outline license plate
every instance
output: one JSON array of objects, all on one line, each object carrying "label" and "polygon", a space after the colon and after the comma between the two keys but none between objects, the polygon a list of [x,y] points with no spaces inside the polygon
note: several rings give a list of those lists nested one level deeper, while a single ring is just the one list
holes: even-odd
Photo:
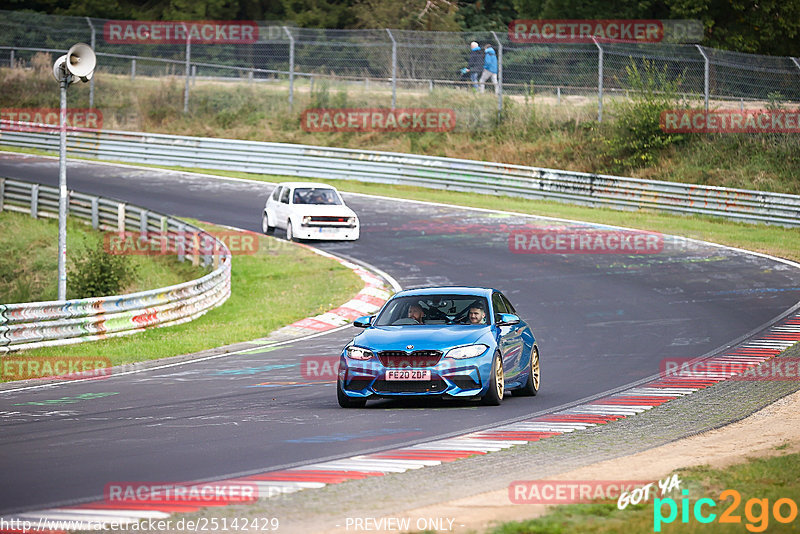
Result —
[{"label": "license plate", "polygon": [[339,228],[333,227],[319,227],[318,229],[320,233],[329,233],[327,234],[333,233],[337,233],[339,230]]},{"label": "license plate", "polygon": [[386,369],[386,381],[427,381],[431,380],[431,370],[400,369]]}]

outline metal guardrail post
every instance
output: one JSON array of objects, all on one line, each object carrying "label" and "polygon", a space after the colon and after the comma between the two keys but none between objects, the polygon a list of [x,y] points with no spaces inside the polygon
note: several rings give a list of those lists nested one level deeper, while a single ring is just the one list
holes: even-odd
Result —
[{"label": "metal guardrail post", "polygon": [[709,108],[709,102],[710,82],[709,78],[710,76],[710,72],[709,59],[707,55],[699,44],[694,45],[704,58],[704,93],[705,111],[708,112]]},{"label": "metal guardrail post", "polygon": [[290,44],[289,55],[289,104],[290,112],[293,112],[293,101],[295,56],[295,41],[293,35],[286,26],[282,26],[289,39]]},{"label": "metal guardrail post", "polygon": [[[92,50],[96,52],[96,30],[91,20],[87,15],[86,20],[89,25],[91,32],[90,45]],[[95,80],[93,75],[90,81],[90,86],[89,107],[94,108]]]},{"label": "metal guardrail post", "polygon": [[190,72],[191,50],[191,35],[184,22],[183,26],[187,36],[186,42],[185,59],[185,82],[184,99],[183,112],[188,113],[189,92],[190,86]]},{"label": "metal guardrail post", "polygon": [[139,227],[140,233],[147,235],[148,227],[148,210],[142,209],[140,211],[140,220]]},{"label": "metal guardrail post", "polygon": [[31,188],[31,203],[30,216],[35,219],[38,218],[39,189],[41,185],[37,184],[33,184]]},{"label": "metal guardrail post", "polygon": [[124,203],[119,203],[117,210],[117,232],[121,233],[125,232],[126,205]]},{"label": "metal guardrail post", "polygon": [[603,49],[595,38],[593,38],[594,43],[598,49],[598,123],[602,123],[603,99],[603,91],[604,53]]},{"label": "metal guardrail post", "polygon": [[493,30],[492,34],[498,46],[498,53],[497,57],[498,61],[498,71],[497,75],[498,81],[498,107],[497,111],[498,115],[498,121],[502,118],[503,102],[503,72],[502,68],[503,48],[502,43]]},{"label": "metal guardrail post", "polygon": [[397,44],[390,30],[387,27],[386,31],[390,38],[392,42],[392,102],[391,109],[396,109],[396,93],[397,71]]},{"label": "metal guardrail post", "polygon": [[94,195],[91,199],[91,224],[92,228],[97,229],[99,228],[99,198]]},{"label": "metal guardrail post", "polygon": [[5,178],[0,177],[0,212],[2,212],[4,208],[5,186]]},{"label": "metal guardrail post", "polygon": [[178,224],[178,235],[176,239],[177,256],[178,262],[185,262],[186,244],[186,226],[183,224]]}]

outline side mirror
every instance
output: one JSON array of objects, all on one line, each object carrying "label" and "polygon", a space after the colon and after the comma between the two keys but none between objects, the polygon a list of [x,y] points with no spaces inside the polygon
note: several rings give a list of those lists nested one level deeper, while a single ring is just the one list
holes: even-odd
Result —
[{"label": "side mirror", "polygon": [[353,322],[353,326],[359,328],[366,328],[370,327],[374,316],[363,316],[358,318]]},{"label": "side mirror", "polygon": [[514,314],[504,313],[500,313],[497,323],[498,326],[508,326],[515,325],[520,323],[520,317]]}]

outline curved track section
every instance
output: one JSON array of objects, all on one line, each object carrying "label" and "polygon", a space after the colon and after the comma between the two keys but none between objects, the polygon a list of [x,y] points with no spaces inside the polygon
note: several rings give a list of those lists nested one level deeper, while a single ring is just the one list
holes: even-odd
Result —
[{"label": "curved track section", "polygon": [[[337,407],[333,383],[307,381],[299,368],[303,357],[336,355],[353,333],[347,329],[246,354],[239,354],[88,382],[0,393],[1,465],[5,483],[0,489],[0,514],[98,498],[106,483],[137,480],[180,481],[210,479],[289,467],[401,447],[528,418],[652,376],[664,358],[691,358],[713,352],[781,315],[800,299],[800,270],[791,265],[744,252],[702,244],[669,243],[659,254],[516,254],[509,249],[509,233],[555,225],[579,226],[529,217],[344,194],[362,220],[362,239],[355,243],[322,244],[320,248],[372,264],[392,275],[405,287],[438,284],[488,285],[504,290],[534,328],[542,352],[543,386],[537,398],[509,397],[500,408],[481,408],[469,403],[416,403],[374,402],[364,410],[342,410]],[[261,206],[273,185],[70,161],[69,185],[76,190],[120,198],[155,210],[258,231]],[[0,176],[51,184],[57,179],[57,163],[50,159],[0,155]]]}]

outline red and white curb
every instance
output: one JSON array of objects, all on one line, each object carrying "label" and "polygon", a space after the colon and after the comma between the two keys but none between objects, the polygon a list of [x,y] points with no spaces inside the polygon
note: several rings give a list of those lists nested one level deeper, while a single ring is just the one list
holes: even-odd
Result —
[{"label": "red and white curb", "polygon": [[[800,312],[769,328],[757,337],[702,362],[707,371],[659,377],[649,382],[576,406],[518,422],[464,435],[396,449],[220,481],[214,483],[245,483],[257,486],[259,498],[265,499],[342,482],[424,468],[476,455],[481,455],[536,441],[601,425],[637,414],[741,374],[730,369],[746,372],[773,358],[800,340]],[[37,523],[51,520],[91,522],[95,524],[129,524],[144,520],[168,518],[171,514],[193,512],[210,505],[206,502],[175,500],[121,505],[103,501],[29,512],[1,518],[7,522],[15,519]],[[224,506],[234,503],[215,501],[212,506]],[[363,278],[369,284],[372,275],[365,272]]]}]

